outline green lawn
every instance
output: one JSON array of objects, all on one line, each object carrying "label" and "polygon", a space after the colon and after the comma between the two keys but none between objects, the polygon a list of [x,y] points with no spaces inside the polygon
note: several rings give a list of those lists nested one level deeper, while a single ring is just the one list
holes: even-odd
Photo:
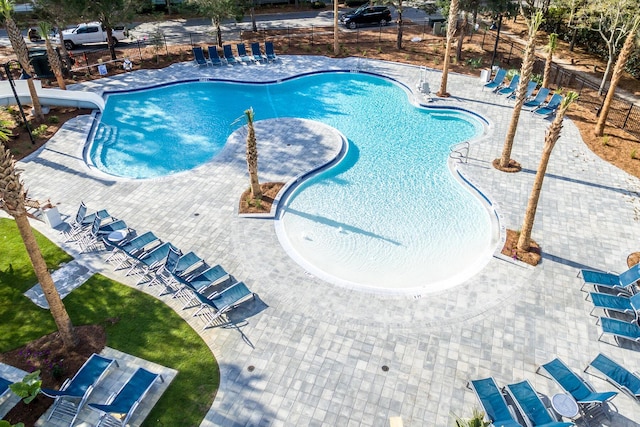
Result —
[{"label": "green lawn", "polygon": [[[74,325],[101,324],[105,327],[108,346],[177,370],[178,374],[146,420],[144,426],[195,426],[199,424],[210,407],[219,385],[219,369],[214,356],[199,335],[168,306],[152,297],[100,275],[96,275],[63,300]],[[13,349],[55,330],[55,325],[48,311],[39,308],[21,294],[37,282],[20,236],[13,220],[0,219],[0,353]],[[62,262],[69,262],[71,258],[44,237],[36,232],[36,237],[50,268],[54,269]],[[116,322],[105,322],[106,319],[120,319]]]}]

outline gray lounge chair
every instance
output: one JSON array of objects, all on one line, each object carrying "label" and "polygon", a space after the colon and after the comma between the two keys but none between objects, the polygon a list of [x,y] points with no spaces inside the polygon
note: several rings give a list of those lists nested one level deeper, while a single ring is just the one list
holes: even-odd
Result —
[{"label": "gray lounge chair", "polygon": [[221,292],[215,293],[208,297],[200,293],[195,294],[199,299],[201,304],[194,316],[203,316],[204,322],[203,330],[211,325],[223,315],[242,303],[251,299],[255,299],[255,294],[249,290],[243,282],[238,282]]}]

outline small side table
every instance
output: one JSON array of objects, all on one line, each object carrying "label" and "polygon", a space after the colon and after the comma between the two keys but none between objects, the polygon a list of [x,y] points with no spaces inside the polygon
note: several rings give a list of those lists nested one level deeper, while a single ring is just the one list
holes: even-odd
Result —
[{"label": "small side table", "polygon": [[557,414],[563,417],[568,418],[572,420],[576,418],[579,413],[579,409],[578,405],[574,399],[570,395],[562,393],[552,395],[551,402],[552,407]]},{"label": "small side table", "polygon": [[128,230],[119,230],[111,232],[107,237],[108,242],[116,243],[122,241],[128,234]]}]

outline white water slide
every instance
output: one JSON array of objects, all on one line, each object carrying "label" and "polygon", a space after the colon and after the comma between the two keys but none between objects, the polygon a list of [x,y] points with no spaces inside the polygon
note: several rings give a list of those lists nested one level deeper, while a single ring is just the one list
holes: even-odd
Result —
[{"label": "white water slide", "polygon": [[[39,99],[42,106],[58,106],[84,108],[103,110],[105,103],[104,99],[95,93],[79,91],[42,88],[40,80],[34,80]],[[17,104],[15,97],[8,80],[0,81],[0,105],[4,106]],[[31,105],[31,99],[26,80],[14,80],[18,97],[21,103]]]}]

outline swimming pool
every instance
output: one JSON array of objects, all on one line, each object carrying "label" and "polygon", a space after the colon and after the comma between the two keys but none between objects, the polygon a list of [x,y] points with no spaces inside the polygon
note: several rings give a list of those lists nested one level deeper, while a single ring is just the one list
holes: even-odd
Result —
[{"label": "swimming pool", "polygon": [[437,290],[468,278],[485,264],[493,248],[491,217],[479,199],[453,177],[446,164],[450,145],[477,137],[485,130],[480,120],[462,111],[422,109],[409,103],[404,89],[389,80],[360,73],[323,73],[296,78],[275,84],[245,84],[225,82],[195,82],[124,94],[110,95],[89,153],[94,164],[112,174],[137,178],[149,178],[187,170],[205,163],[221,150],[234,127],[230,125],[251,105],[259,118],[296,117],[320,121],[338,129],[349,141],[347,155],[339,164],[313,176],[294,189],[286,199],[277,222],[278,237],[294,259],[309,271],[332,282],[376,290]]}]

